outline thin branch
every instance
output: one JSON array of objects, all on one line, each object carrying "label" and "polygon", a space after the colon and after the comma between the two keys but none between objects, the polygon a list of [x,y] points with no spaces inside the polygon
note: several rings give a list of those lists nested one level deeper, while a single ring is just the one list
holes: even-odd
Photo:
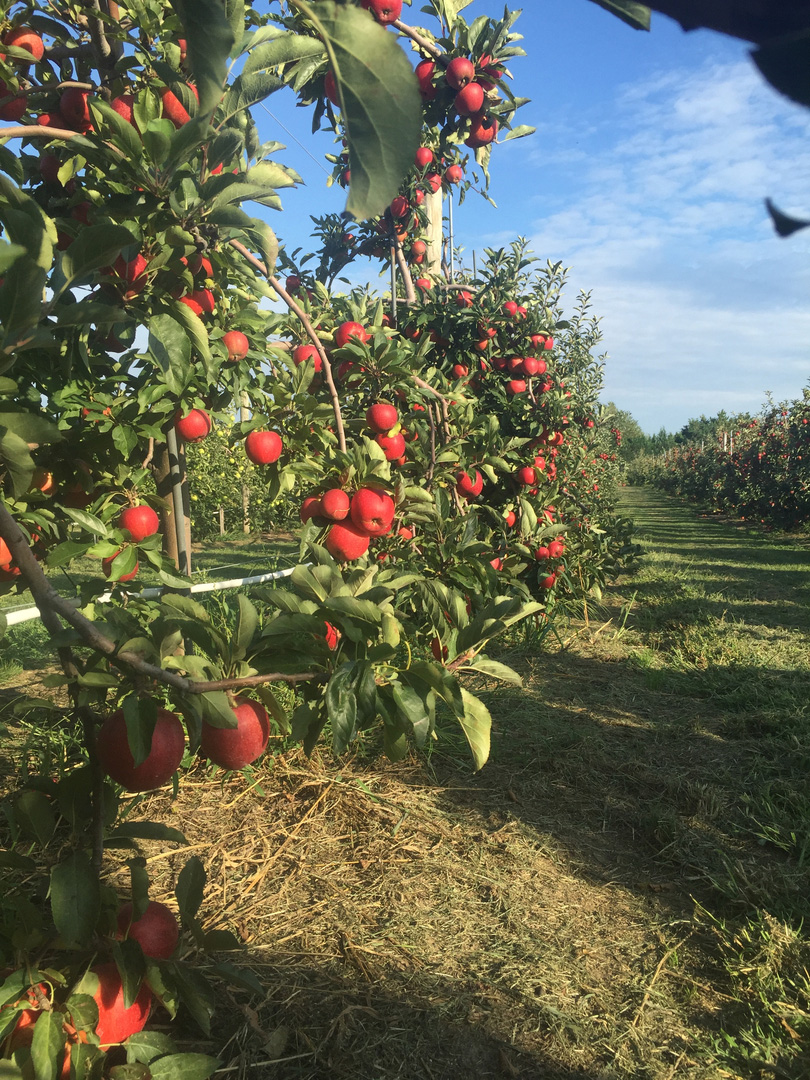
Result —
[{"label": "thin branch", "polygon": [[89,18],[89,30],[95,53],[97,57],[97,67],[102,69],[107,67],[112,56],[110,44],[106,37],[104,21],[101,17],[101,7],[100,0],[89,0],[89,6],[95,15]]},{"label": "thin branch", "polygon": [[394,20],[392,24],[400,33],[414,41],[422,50],[437,59],[443,59],[445,55],[440,48],[428,40],[414,28],[404,23],[400,20]]},{"label": "thin branch", "polygon": [[246,260],[264,275],[272,288],[300,320],[306,331],[307,335],[316,348],[322,363],[324,377],[331,397],[339,448],[343,454],[347,452],[347,446],[339,398],[333,376],[331,364],[327,354],[310,320],[304,311],[275,277],[268,270],[264,263],[253,255],[239,240],[230,240],[230,245],[240,252]]},{"label": "thin branch", "polygon": [[77,630],[87,645],[106,656],[111,664],[189,694],[199,694],[217,690],[241,688],[271,682],[325,681],[329,675],[311,672],[293,674],[273,673],[207,682],[191,680],[146,661],[135,653],[119,651],[116,643],[100,631],[97,626],[78,611],[67,598],[61,596],[51,585],[35,557],[21,528],[10,513],[4,503],[0,502],[0,536],[8,545],[13,561],[19,568],[51,637],[62,634],[60,618]]},{"label": "thin branch", "polygon": [[426,408],[430,426],[430,462],[425,474],[426,489],[429,493],[432,489],[432,483],[436,465],[436,423],[433,409],[433,405],[429,403]]},{"label": "thin branch", "polygon": [[59,139],[68,140],[83,137],[82,133],[71,130],[36,124],[30,125],[18,125],[0,128],[0,138],[14,138],[45,137],[51,139]]},{"label": "thin branch", "polygon": [[150,464],[153,458],[155,449],[155,438],[150,436],[148,444],[148,451],[146,456],[142,463],[141,468],[147,468]]},{"label": "thin branch", "polygon": [[401,243],[394,233],[394,248],[397,265],[401,275],[405,292],[405,301],[406,305],[411,306],[416,303],[416,296],[412,276],[406,260],[404,254]]}]

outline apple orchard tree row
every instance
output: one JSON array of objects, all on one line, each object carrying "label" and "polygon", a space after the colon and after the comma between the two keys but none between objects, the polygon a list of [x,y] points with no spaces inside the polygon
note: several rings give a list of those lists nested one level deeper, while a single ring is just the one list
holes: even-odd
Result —
[{"label": "apple orchard tree row", "polygon": [[[8,974],[0,990],[0,1052],[23,1077],[98,1076],[124,1056],[140,1075],[207,1077],[218,1063],[202,1054],[179,1055],[168,1036],[144,1030],[155,1003],[174,1014],[181,1002],[206,1031],[215,997],[199,970],[199,954],[239,946],[228,930],[204,932],[198,917],[205,877],[201,860],[191,858],[177,880],[177,907],[195,960],[177,960],[178,917],[150,898],[139,838],[184,842],[176,830],[128,815],[133,795],[163,786],[195,752],[226,770],[245,769],[265,752],[271,735],[289,734],[310,750],[326,730],[338,755],[363,731],[380,725],[386,752],[394,761],[433,738],[438,705],[456,716],[479,768],[489,755],[490,713],[464,683],[465,672],[520,683],[514,671],[485,655],[489,641],[524,619],[546,620],[558,596],[597,596],[605,578],[631,550],[627,525],[609,513],[616,450],[596,402],[601,380],[597,328],[583,296],[568,321],[561,316],[562,270],[533,261],[522,243],[489,254],[479,277],[447,282],[434,226],[442,190],[485,189],[495,141],[520,135],[508,64],[520,53],[511,15],[465,21],[455,0],[433,0],[432,27],[406,25],[399,2],[272,4],[266,15],[235,0],[4,4],[0,66],[0,247],[2,350],[0,573],[7,589],[30,589],[62,669],[43,680],[62,694],[52,706],[81,735],[82,753],[55,782],[31,778],[13,794],[5,865],[18,876],[0,900],[0,954]],[[271,499],[295,499],[303,522],[300,564],[283,588],[257,588],[217,614],[191,598],[176,559],[194,468],[181,483],[186,455],[236,408],[245,410],[233,430]],[[279,191],[300,179],[277,158],[280,145],[260,142],[250,108],[283,87],[336,132],[335,180],[348,186],[347,219],[320,222],[321,250],[313,260],[281,253],[271,228],[244,205],[280,209]],[[398,290],[380,302],[366,290],[336,296],[327,285],[359,253],[394,262]],[[82,557],[97,560],[100,572],[73,597],[59,595],[45,572]],[[130,847],[131,896],[125,901],[106,881],[120,848]],[[141,565],[166,588],[156,601],[140,592]],[[250,974],[219,963],[230,982],[261,991]]]}]

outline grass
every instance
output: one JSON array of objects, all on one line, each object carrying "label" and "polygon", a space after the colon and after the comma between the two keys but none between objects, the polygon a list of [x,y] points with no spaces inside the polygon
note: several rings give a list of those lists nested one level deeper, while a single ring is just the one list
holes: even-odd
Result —
[{"label": "grass", "polygon": [[[168,792],[148,797],[136,812],[182,828],[209,871],[203,915],[209,926],[229,926],[245,944],[235,963],[253,968],[266,990],[260,1000],[230,986],[210,1040],[187,1030],[188,1046],[219,1054],[229,1075],[274,1080],[435,1080],[448,1077],[589,1080],[804,1080],[810,1073],[810,947],[805,927],[810,910],[810,604],[810,546],[707,517],[647,489],[629,489],[623,509],[635,517],[646,553],[639,570],[612,587],[588,622],[558,628],[566,648],[541,652],[531,638],[514,640],[501,657],[524,674],[524,690],[478,684],[494,717],[492,758],[481,774],[471,774],[463,739],[447,721],[430,755],[386,764],[372,735],[340,763],[319,751],[308,761],[280,740],[252,780],[192,767],[173,802]],[[144,843],[157,899],[169,899],[186,856]]]}]

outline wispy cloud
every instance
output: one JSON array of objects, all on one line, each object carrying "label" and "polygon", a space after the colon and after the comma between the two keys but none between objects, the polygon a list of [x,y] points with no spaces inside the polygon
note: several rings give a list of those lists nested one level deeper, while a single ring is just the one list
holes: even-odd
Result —
[{"label": "wispy cloud", "polygon": [[[522,153],[523,169],[535,177],[543,200],[531,201],[525,231],[538,254],[572,267],[571,286],[592,291],[594,310],[603,314],[604,345],[608,352],[605,395],[633,412],[645,428],[678,427],[696,413],[759,408],[768,389],[778,398],[798,395],[810,376],[810,231],[782,241],[776,237],[764,212],[762,198],[769,194],[786,211],[810,210],[810,115],[775,94],[747,61],[708,63],[696,70],[665,72],[650,82],[619,88],[609,119],[559,117],[544,127],[541,143]],[[517,163],[520,142],[500,148]],[[476,245],[502,242],[502,238],[477,237]]]}]

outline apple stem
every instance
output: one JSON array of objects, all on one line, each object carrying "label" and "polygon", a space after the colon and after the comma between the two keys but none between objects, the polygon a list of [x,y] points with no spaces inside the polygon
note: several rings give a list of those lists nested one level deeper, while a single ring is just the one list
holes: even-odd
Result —
[{"label": "apple stem", "polygon": [[299,319],[304,327],[309,338],[316,348],[322,363],[324,377],[330,394],[335,420],[336,433],[340,451],[345,454],[347,450],[346,440],[339,398],[333,376],[331,364],[324,348],[308,316],[261,260],[252,255],[242,243],[234,239],[229,242],[245,259],[265,276],[269,284]]}]

